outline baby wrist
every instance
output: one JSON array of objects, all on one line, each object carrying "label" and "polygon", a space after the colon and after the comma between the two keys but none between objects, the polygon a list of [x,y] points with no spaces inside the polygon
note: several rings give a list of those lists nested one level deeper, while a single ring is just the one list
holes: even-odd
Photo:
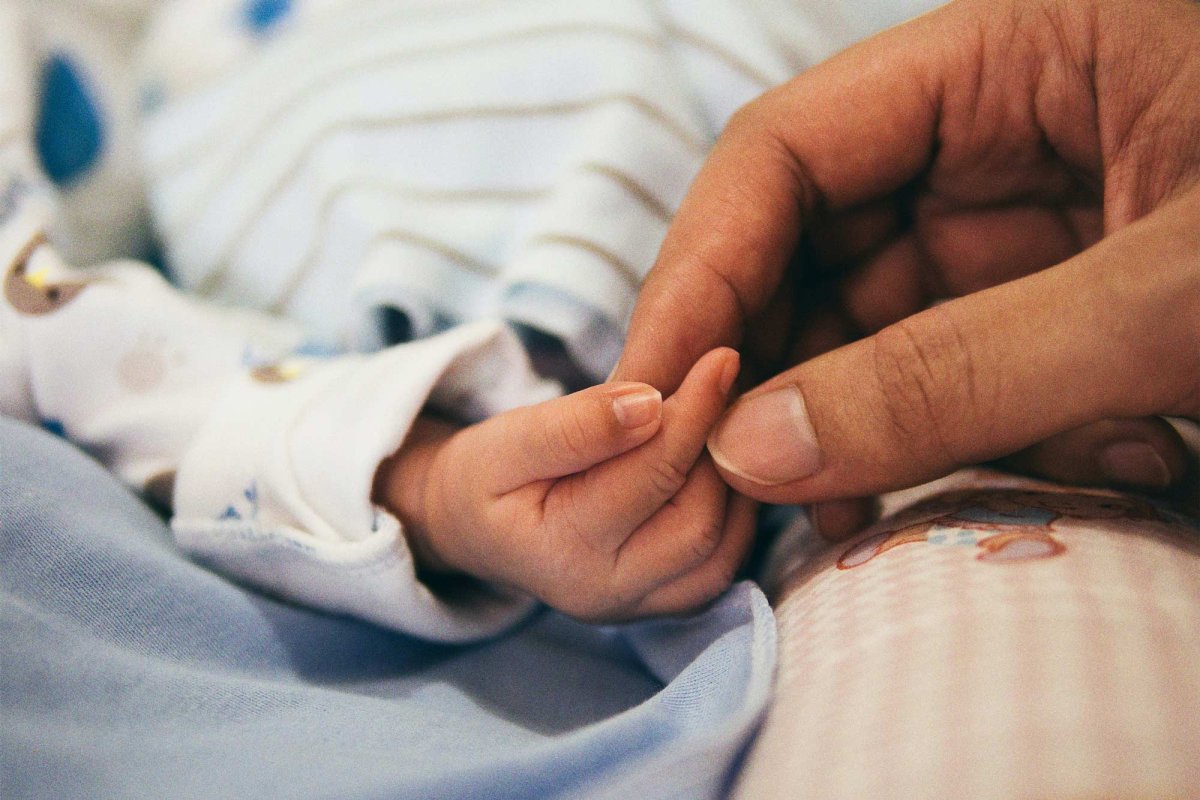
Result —
[{"label": "baby wrist", "polygon": [[415,423],[408,439],[399,451],[381,463],[377,472],[372,492],[372,501],[387,510],[399,520],[415,562],[420,570],[426,572],[447,573],[456,571],[444,558],[434,543],[433,520],[430,513],[430,494],[435,464],[444,445],[455,432],[455,427],[449,423],[421,416]]}]

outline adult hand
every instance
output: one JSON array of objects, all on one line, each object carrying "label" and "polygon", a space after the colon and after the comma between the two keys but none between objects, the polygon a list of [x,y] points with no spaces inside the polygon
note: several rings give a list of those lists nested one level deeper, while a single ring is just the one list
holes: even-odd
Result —
[{"label": "adult hand", "polygon": [[1184,0],[964,0],[881,34],[766,94],[735,114],[683,203],[638,303],[616,379],[646,381],[669,393],[699,355],[720,344],[743,347],[743,361],[773,376],[731,407],[709,441],[712,455],[733,488],[763,501],[818,503],[819,529],[833,536],[864,522],[857,503],[829,502],[917,484],[964,465],[1007,457],[1028,471],[1070,481],[1162,490],[1194,481],[1182,441],[1160,415],[1200,418],[1200,83],[1200,5]]}]

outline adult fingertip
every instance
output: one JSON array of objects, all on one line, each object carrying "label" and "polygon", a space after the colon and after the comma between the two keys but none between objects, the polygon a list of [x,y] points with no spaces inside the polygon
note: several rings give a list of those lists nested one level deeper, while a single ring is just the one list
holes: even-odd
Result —
[{"label": "adult fingertip", "polygon": [[808,508],[809,517],[815,532],[822,538],[832,542],[840,542],[852,537],[874,521],[878,513],[878,503],[872,498],[856,498],[844,500],[829,501],[814,504]]},{"label": "adult fingertip", "polygon": [[1175,480],[1165,458],[1149,443],[1142,441],[1122,441],[1109,444],[1100,451],[1097,458],[1097,463],[1104,476],[1115,483],[1128,486],[1157,490],[1164,490],[1170,487]]},{"label": "adult fingertip", "polygon": [[709,438],[708,447],[714,461],[721,469],[746,481],[762,486],[778,486],[813,475],[821,468],[822,455],[804,398],[797,386],[790,384],[778,389],[739,400],[721,420]]},{"label": "adult fingertip", "polygon": [[1156,417],[1127,419],[1107,419],[1070,430],[1049,438],[1003,460],[1009,468],[1066,483],[1107,486],[1159,493],[1168,491],[1186,482],[1196,460],[1178,431],[1166,420]]}]

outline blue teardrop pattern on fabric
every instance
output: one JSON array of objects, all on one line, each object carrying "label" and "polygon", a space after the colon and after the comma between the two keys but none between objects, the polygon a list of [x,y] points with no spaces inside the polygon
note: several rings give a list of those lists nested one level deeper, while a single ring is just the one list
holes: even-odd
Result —
[{"label": "blue teardrop pattern on fabric", "polygon": [[97,164],[103,151],[105,135],[104,124],[96,98],[91,94],[80,70],[65,54],[58,53],[51,56],[42,67],[40,105],[36,133],[36,147],[44,170],[55,184],[65,188],[79,181]]},{"label": "blue teardrop pattern on fabric", "polygon": [[292,11],[292,0],[248,0],[244,9],[244,18],[246,26],[254,33],[261,36],[269,32]]},{"label": "blue teardrop pattern on fabric", "polygon": [[40,426],[49,433],[60,438],[67,439],[67,433],[64,425],[60,420],[51,418],[40,420]]}]

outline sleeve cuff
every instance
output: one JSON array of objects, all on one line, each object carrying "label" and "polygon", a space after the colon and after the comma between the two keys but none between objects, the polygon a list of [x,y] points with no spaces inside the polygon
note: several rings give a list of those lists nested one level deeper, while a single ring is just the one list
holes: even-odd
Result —
[{"label": "sleeve cuff", "polygon": [[459,327],[444,335],[370,355],[323,362],[295,360],[255,370],[240,379],[223,397],[184,458],[175,485],[174,535],[182,548],[225,573],[292,600],[360,618],[423,638],[451,642],[490,637],[518,621],[535,606],[530,598],[479,584],[440,597],[420,580],[399,521],[369,502],[377,465],[399,448],[415,419],[428,402],[450,404],[478,417],[556,396],[558,387],[535,376],[518,340],[503,324],[488,322]]}]

